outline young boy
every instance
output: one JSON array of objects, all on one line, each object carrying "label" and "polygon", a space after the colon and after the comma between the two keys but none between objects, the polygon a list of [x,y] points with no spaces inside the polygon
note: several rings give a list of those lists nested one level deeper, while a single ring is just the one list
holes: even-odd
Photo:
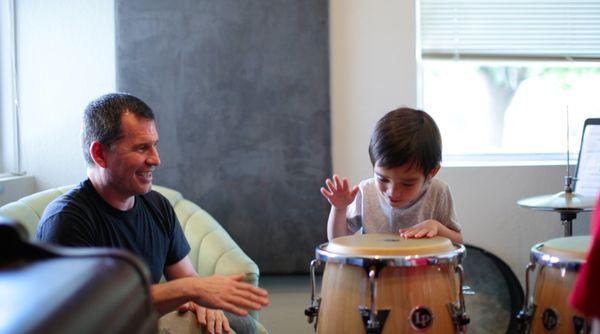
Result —
[{"label": "young boy", "polygon": [[462,243],[461,228],[457,221],[452,198],[448,185],[434,177],[440,169],[441,155],[441,136],[438,128],[433,119],[425,112],[409,108],[399,108],[388,113],[376,124],[369,146],[369,154],[374,170],[374,177],[363,181],[351,189],[346,178],[341,179],[336,175],[326,181],[326,187],[321,188],[322,193],[332,205],[328,221],[327,231],[329,240],[354,233],[361,229],[363,233],[400,233],[402,237],[413,238],[432,237],[437,235],[445,237],[457,243]]}]

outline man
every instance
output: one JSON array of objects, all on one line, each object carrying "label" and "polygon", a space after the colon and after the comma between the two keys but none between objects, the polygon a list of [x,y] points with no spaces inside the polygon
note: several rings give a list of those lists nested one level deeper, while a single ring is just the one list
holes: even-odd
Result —
[{"label": "man", "polygon": [[[195,311],[199,323],[211,332],[229,331],[229,319],[244,324],[254,326],[245,309],[257,310],[268,304],[267,291],[243,282],[243,275],[198,277],[188,255],[190,249],[173,209],[166,198],[151,189],[154,170],[161,164],[157,149],[158,137],[152,110],[141,100],[128,94],[117,93],[102,96],[89,104],[84,113],[82,136],[83,153],[88,167],[87,171],[88,179],[69,192],[61,196],[48,205],[40,221],[36,235],[42,241],[68,246],[83,247],[113,247],[127,249],[142,258],[150,267],[153,283],[151,293],[153,303],[158,313],[162,315],[178,308]],[[228,320],[222,312],[213,309],[224,310],[245,318],[230,316]],[[255,328],[234,328],[237,332],[255,331]],[[166,283],[158,284],[162,274],[167,279]]]}]

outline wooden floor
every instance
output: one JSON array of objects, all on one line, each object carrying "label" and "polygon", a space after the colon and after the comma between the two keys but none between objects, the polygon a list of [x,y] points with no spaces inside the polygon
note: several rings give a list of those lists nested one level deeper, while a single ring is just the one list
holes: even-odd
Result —
[{"label": "wooden floor", "polygon": [[288,334],[315,333],[314,328],[307,322],[307,318],[304,314],[304,309],[308,306],[310,299],[310,283],[309,276],[260,276],[260,285],[268,290],[269,294],[270,305],[261,311],[259,320],[271,334]]}]

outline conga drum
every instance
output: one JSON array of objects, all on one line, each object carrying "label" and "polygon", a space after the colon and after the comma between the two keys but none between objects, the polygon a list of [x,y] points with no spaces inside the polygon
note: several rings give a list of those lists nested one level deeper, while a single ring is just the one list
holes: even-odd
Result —
[{"label": "conga drum", "polygon": [[[526,272],[526,304],[522,313],[528,314],[529,328],[529,333],[559,333],[580,334],[589,332],[589,323],[583,316],[568,305],[567,300],[579,268],[585,260],[585,256],[590,242],[590,236],[578,236],[553,239],[536,245],[531,248],[531,261]],[[537,273],[532,305],[529,296],[529,273],[535,271],[536,267],[540,267]]]},{"label": "conga drum", "polygon": [[[306,312],[310,319],[316,315],[316,333],[456,333],[462,331],[468,321],[462,296],[462,268],[460,264],[465,253],[465,246],[452,244],[449,239],[441,237],[418,239],[405,239],[396,234],[367,234],[348,236],[337,238],[316,248],[316,259],[311,263],[312,305]],[[320,298],[314,297],[314,269],[320,262],[325,262]]]}]

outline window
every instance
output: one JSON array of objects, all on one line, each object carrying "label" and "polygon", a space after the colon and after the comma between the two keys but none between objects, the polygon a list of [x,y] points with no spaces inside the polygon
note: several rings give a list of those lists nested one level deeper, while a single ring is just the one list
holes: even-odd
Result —
[{"label": "window", "polygon": [[18,121],[18,98],[16,78],[16,68],[15,31],[14,12],[15,4],[14,0],[0,1],[0,109],[0,177],[10,175],[21,175],[20,168]]},{"label": "window", "polygon": [[600,7],[600,1],[541,1],[421,0],[420,30],[423,78],[423,106],[439,123],[444,142],[445,161],[452,160],[452,156],[479,155],[490,159],[533,160],[564,159],[567,148],[567,132],[571,151],[577,150],[585,118],[600,117],[600,61]]}]

